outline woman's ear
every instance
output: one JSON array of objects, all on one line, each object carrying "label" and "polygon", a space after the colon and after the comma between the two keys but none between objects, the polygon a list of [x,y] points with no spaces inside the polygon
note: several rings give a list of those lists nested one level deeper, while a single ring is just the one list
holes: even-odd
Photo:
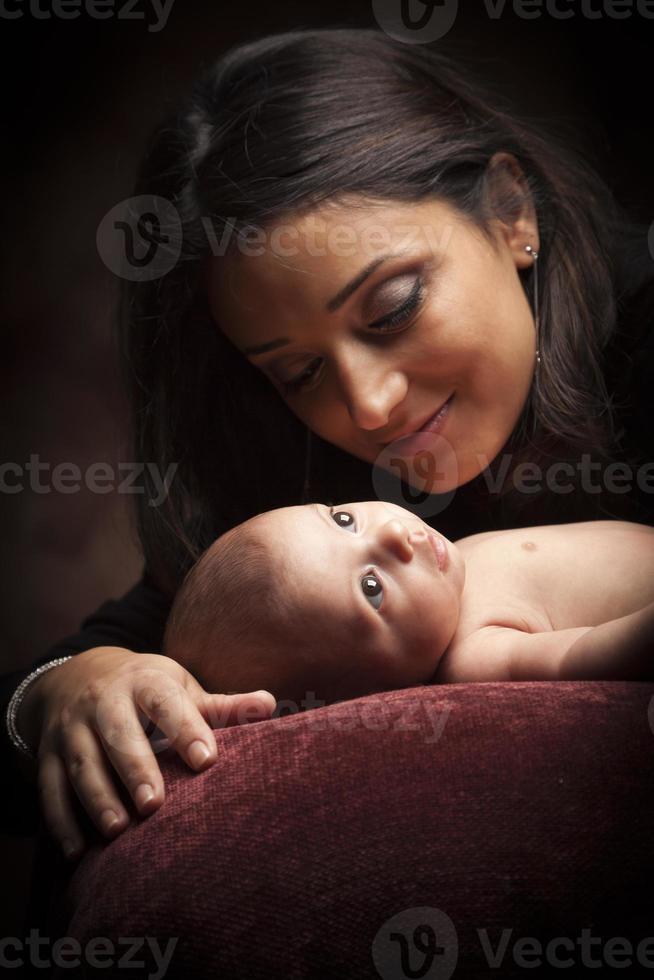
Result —
[{"label": "woman's ear", "polygon": [[526,177],[515,156],[507,152],[501,151],[493,155],[487,166],[484,201],[485,213],[495,231],[512,253],[516,264],[520,268],[525,268],[533,264],[533,258],[524,250],[528,243],[537,253],[539,249],[538,224],[533,201]]}]

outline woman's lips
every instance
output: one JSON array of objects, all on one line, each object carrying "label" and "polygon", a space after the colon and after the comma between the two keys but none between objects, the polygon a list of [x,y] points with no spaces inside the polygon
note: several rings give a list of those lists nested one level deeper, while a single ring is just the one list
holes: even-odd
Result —
[{"label": "woman's lips", "polygon": [[386,444],[385,449],[390,447],[401,456],[406,455],[412,455],[432,444],[433,436],[441,431],[450,412],[451,405],[454,395],[451,395],[448,399],[437,411],[433,416],[428,419],[418,431]]},{"label": "woman's lips", "polygon": [[442,426],[445,417],[449,411],[449,407],[453,397],[453,394],[447,400],[427,422],[421,427],[420,432],[429,431],[438,431]]}]

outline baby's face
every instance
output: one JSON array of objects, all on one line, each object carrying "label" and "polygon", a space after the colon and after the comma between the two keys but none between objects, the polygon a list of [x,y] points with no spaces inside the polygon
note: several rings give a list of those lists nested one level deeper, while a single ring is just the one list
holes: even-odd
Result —
[{"label": "baby's face", "polygon": [[430,680],[456,628],[466,571],[463,558],[457,547],[406,509],[388,502],[368,501],[332,506],[318,504],[281,508],[259,516],[264,543],[281,558],[293,584],[294,594],[304,614],[309,612],[312,628],[325,636],[325,656],[333,659],[333,678],[343,677],[343,696],[353,696],[353,691],[408,686]]}]

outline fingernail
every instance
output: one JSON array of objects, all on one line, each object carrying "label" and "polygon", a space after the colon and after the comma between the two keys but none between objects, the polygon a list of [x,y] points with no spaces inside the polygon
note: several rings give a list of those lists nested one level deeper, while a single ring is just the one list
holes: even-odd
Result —
[{"label": "fingernail", "polygon": [[76,856],[79,852],[80,848],[75,842],[68,838],[67,838],[62,841],[62,849],[65,857],[70,860]]},{"label": "fingernail", "polygon": [[141,809],[149,803],[154,797],[154,791],[150,785],[145,783],[138,786],[134,796],[137,807]]},{"label": "fingernail", "polygon": [[100,821],[102,829],[105,833],[111,833],[117,827],[120,822],[120,819],[117,813],[112,809],[107,809],[101,814]]},{"label": "fingernail", "polygon": [[189,746],[188,754],[190,761],[194,768],[198,768],[204,764],[210,757],[210,752],[206,744],[202,741],[196,740]]}]

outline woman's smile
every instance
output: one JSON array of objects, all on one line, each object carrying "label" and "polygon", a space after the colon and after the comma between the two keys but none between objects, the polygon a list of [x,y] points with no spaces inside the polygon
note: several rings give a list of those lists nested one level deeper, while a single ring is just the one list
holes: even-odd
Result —
[{"label": "woman's smile", "polygon": [[382,449],[390,446],[402,456],[411,455],[433,444],[433,436],[441,432],[451,411],[451,405],[454,397],[452,394],[422,425],[415,428],[408,428],[405,434],[397,437],[389,442],[382,444]]}]

